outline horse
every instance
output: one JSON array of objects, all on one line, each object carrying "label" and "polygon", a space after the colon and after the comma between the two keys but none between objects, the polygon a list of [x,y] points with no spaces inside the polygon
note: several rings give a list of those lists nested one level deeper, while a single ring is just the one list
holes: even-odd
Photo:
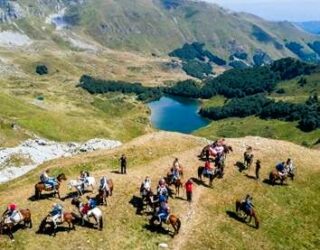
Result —
[{"label": "horse", "polygon": [[286,180],[287,178],[287,174],[285,173],[282,177],[276,169],[274,169],[270,172],[269,176],[269,180],[270,184],[275,185],[276,181],[279,180],[280,180],[280,184],[283,185],[283,184]]},{"label": "horse", "polygon": [[[56,236],[56,228],[54,227],[54,223],[52,219],[52,217],[49,213],[41,222],[38,231],[38,233],[45,233],[47,230],[47,225],[49,225],[52,231],[52,236]],[[58,222],[59,225],[66,223],[68,224],[68,232],[70,232],[72,230],[76,230],[75,227],[75,223],[74,223],[77,218],[77,217],[74,213],[68,212],[64,212],[63,215],[63,220]]]},{"label": "horse", "polygon": [[79,199],[75,198],[73,200],[72,198],[71,204],[77,207],[81,217],[82,221],[82,225],[84,225],[85,221],[85,217],[87,221],[90,222],[90,217],[92,216],[95,220],[97,227],[100,231],[103,229],[103,214],[100,208],[96,207],[92,209],[89,210],[89,208],[87,204],[85,206]]},{"label": "horse", "polygon": [[114,187],[112,179],[108,179],[107,182],[107,184],[109,188],[108,192],[106,189],[101,189],[100,187],[98,195],[96,196],[96,200],[97,200],[99,204],[106,205],[107,205],[107,197],[112,196],[113,191],[113,187]]},{"label": "horse", "polygon": [[67,179],[64,173],[62,173],[58,175],[56,179],[57,179],[57,184],[55,188],[53,187],[49,187],[51,188],[46,187],[45,183],[41,182],[37,183],[35,186],[35,198],[39,200],[41,197],[41,193],[42,191],[46,191],[51,192],[49,191],[54,191],[54,195],[58,195],[58,198],[61,199],[59,189],[60,185],[63,180],[67,180]]},{"label": "horse", "polygon": [[244,154],[244,167],[245,165],[246,169],[250,169],[253,162],[254,156],[251,152],[247,152],[247,150]]},{"label": "horse", "polygon": [[142,207],[141,212],[144,208],[144,206],[146,206],[147,212],[153,211],[154,213],[158,204],[158,197],[155,195],[154,194],[151,189],[147,190],[142,188],[140,191],[142,200]]},{"label": "horse", "polygon": [[210,178],[209,179],[209,186],[212,186],[213,180],[219,175],[221,175],[221,170],[217,168],[214,170],[212,174],[204,175],[203,174],[205,167],[201,166],[198,169],[198,179],[202,181],[202,176]]},{"label": "horse", "polygon": [[245,223],[247,217],[249,217],[249,219],[248,223],[250,223],[253,217],[255,221],[255,226],[257,230],[259,227],[259,221],[253,208],[249,209],[251,210],[249,211],[244,207],[243,202],[239,201],[241,200],[236,200],[236,212],[239,217],[240,212],[239,214],[240,210],[241,211],[245,213],[247,215],[244,217],[242,217]]},{"label": "horse", "polygon": [[224,151],[224,155],[223,153],[224,159],[225,161],[227,159],[227,155],[233,152],[233,150],[232,146],[227,145],[223,145]]},{"label": "horse", "polygon": [[[181,227],[181,221],[176,215],[170,214],[172,215],[169,215],[166,221],[163,221],[167,224],[169,224],[173,227],[174,231],[174,235],[178,234]],[[149,220],[150,225],[154,227],[155,225],[155,221],[159,221],[159,219],[157,215],[156,214]],[[161,227],[163,222],[162,219],[159,223],[160,228]]]},{"label": "horse", "polygon": [[14,227],[23,223],[23,225],[26,229],[26,227],[32,228],[32,224],[31,211],[28,209],[20,209],[18,213],[19,218],[14,222],[9,218],[3,217],[0,223],[0,234],[3,234],[3,231],[7,231],[9,238],[13,241],[14,241],[13,230]]},{"label": "horse", "polygon": [[84,182],[83,182],[79,180],[70,180],[68,184],[69,189],[72,189],[73,186],[77,191],[78,195],[81,196],[83,195],[86,187],[91,186],[92,192],[93,194],[96,185],[96,181],[94,177],[90,176],[86,177],[86,178]]},{"label": "horse", "polygon": [[181,187],[182,189],[183,184],[181,180],[182,179],[177,179],[172,182],[169,180],[171,180],[171,176],[169,172],[167,176],[165,179],[165,180],[167,184],[167,185],[171,186],[169,185],[174,185],[175,189],[175,194],[179,196],[180,190]]},{"label": "horse", "polygon": [[[212,146],[210,143],[209,145],[205,146],[202,150],[200,154],[197,156],[202,159],[204,158],[208,161],[210,157],[211,156],[216,157],[216,155],[213,155],[211,150],[209,150],[213,147]],[[226,145],[225,144],[221,146],[223,146],[223,154],[225,159],[227,158],[227,154],[231,153],[232,151],[233,153],[233,149],[232,146]]]}]

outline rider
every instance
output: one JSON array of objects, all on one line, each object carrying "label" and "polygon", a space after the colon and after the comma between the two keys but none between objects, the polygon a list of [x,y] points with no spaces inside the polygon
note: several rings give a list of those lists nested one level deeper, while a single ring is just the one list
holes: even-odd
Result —
[{"label": "rider", "polygon": [[[180,169],[179,164],[174,164],[174,165],[171,172],[171,178],[170,182],[173,183],[177,180],[180,179]],[[178,160],[177,158],[176,160]]]},{"label": "rider", "polygon": [[253,199],[253,197],[248,194],[247,193],[245,200],[243,201],[244,209],[249,212],[251,212],[251,211],[254,206],[252,201]]},{"label": "rider", "polygon": [[288,158],[285,165],[286,170],[290,173],[292,173],[294,171],[294,167],[293,162],[290,158]]},{"label": "rider", "polygon": [[79,180],[80,180],[82,184],[81,186],[84,191],[84,189],[86,184],[88,183],[87,178],[88,176],[89,178],[89,172],[87,171],[80,171],[80,175]]},{"label": "rider", "polygon": [[88,196],[86,196],[87,200],[88,200],[87,204],[88,204],[90,210],[96,207],[97,205],[97,203],[95,199]]},{"label": "rider", "polygon": [[276,166],[276,168],[280,177],[284,177],[286,173],[285,174],[286,169],[285,166],[285,162],[281,162],[283,163],[278,163]]},{"label": "rider", "polygon": [[164,196],[167,200],[168,196],[168,190],[164,179],[162,179],[164,178],[160,179],[159,184],[157,188],[157,194],[160,196]]},{"label": "rider", "polygon": [[212,169],[210,161],[206,161],[205,163],[204,170],[204,174],[205,174],[207,175],[212,174],[212,170],[214,169]]},{"label": "rider", "polygon": [[56,188],[57,184],[57,183],[54,177],[49,177],[50,169],[46,169],[40,176],[40,181],[44,183],[45,184],[49,185],[54,189]]},{"label": "rider", "polygon": [[100,180],[100,184],[99,189],[106,192],[107,193],[109,193],[109,189],[108,180],[106,176],[103,176]]},{"label": "rider", "polygon": [[151,178],[150,180],[149,176],[146,176],[144,181],[142,182],[140,190],[142,196],[143,196],[143,192],[149,192],[151,189]]},{"label": "rider", "polygon": [[63,219],[63,206],[60,204],[54,203],[52,207],[52,209],[50,213],[49,214],[51,215],[53,223],[54,223],[54,227],[56,230],[57,226],[57,223],[59,218],[60,218],[62,223]]},{"label": "rider", "polygon": [[161,222],[166,221],[169,215],[170,209],[168,205],[168,202],[166,201],[162,202],[161,202],[159,210],[157,216],[158,214],[159,222]]},{"label": "rider", "polygon": [[17,216],[19,212],[18,210],[18,206],[14,203],[10,203],[10,205],[9,203],[5,212],[4,212],[2,216],[5,218],[8,218],[12,223],[16,223],[16,216]]}]

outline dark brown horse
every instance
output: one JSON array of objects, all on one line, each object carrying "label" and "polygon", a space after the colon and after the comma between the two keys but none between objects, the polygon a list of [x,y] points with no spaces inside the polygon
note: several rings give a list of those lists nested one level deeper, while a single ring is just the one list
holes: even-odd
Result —
[{"label": "dark brown horse", "polygon": [[44,191],[53,192],[54,195],[58,195],[58,198],[61,199],[60,195],[59,190],[60,185],[63,180],[67,180],[67,179],[64,173],[57,175],[57,186],[54,188],[47,188],[45,184],[42,182],[37,183],[35,186],[35,197],[36,199],[40,199],[41,197],[41,192]]},{"label": "dark brown horse", "polygon": [[171,186],[169,185],[174,185],[175,189],[175,195],[178,195],[179,197],[180,189],[181,187],[182,189],[183,184],[181,180],[182,179],[177,179],[173,181],[169,181],[171,180],[171,175],[169,172],[167,176],[165,179],[165,180],[167,184],[167,185]]},{"label": "dark brown horse", "polygon": [[[181,227],[181,220],[176,216],[172,214],[171,214],[165,222],[167,224],[169,224],[173,227],[174,231],[174,235],[178,234]],[[150,225],[153,226],[155,225],[155,221],[158,221],[159,219],[157,215],[154,215],[150,220]],[[160,221],[159,227],[160,226],[162,226],[163,221]]]},{"label": "dark brown horse", "polygon": [[[206,146],[202,149],[202,150],[198,157],[202,159],[205,158],[207,160],[209,160],[210,156],[216,157],[214,156],[216,155],[212,155],[211,152],[210,148],[212,145],[210,144]],[[223,145],[224,150],[223,151],[223,155],[226,160],[228,154],[232,152],[233,152],[233,150],[232,146],[227,145]]]},{"label": "dark brown horse", "polygon": [[217,168],[214,171],[213,169],[213,173],[208,175],[203,175],[203,174],[205,167],[201,166],[198,169],[197,173],[198,175],[198,179],[202,181],[202,176],[210,178],[209,179],[209,186],[212,186],[213,180],[220,174],[221,176],[221,170]]},{"label": "dark brown horse", "polygon": [[96,199],[97,200],[99,204],[106,205],[107,205],[107,198],[110,196],[112,196],[114,185],[112,179],[108,179],[107,182],[107,184],[109,188],[108,192],[106,189],[99,189],[99,193],[97,194]]},{"label": "dark brown horse", "polygon": [[249,211],[244,207],[244,203],[239,200],[236,200],[236,212],[238,216],[240,215],[240,211],[244,212],[246,216],[244,217],[242,217],[245,222],[248,216],[249,218],[249,219],[248,223],[250,224],[253,216],[255,222],[255,226],[257,230],[259,227],[259,221],[253,208],[252,207]]},{"label": "dark brown horse", "polygon": [[275,185],[276,181],[279,180],[281,185],[283,185],[283,184],[286,180],[287,179],[287,175],[285,173],[282,177],[276,169],[274,169],[270,172],[269,176],[269,180],[270,184]]},{"label": "dark brown horse", "polygon": [[21,209],[20,211],[19,209],[20,217],[20,221],[19,221],[16,223],[12,222],[10,219],[10,218],[3,217],[0,223],[0,234],[3,234],[3,231],[6,231],[8,235],[11,240],[14,240],[13,234],[12,232],[14,227],[18,225],[22,225],[26,228],[27,227],[32,228],[32,222],[31,213],[29,209]]},{"label": "dark brown horse", "polygon": [[254,156],[251,152],[247,152],[247,150],[244,154],[244,165],[246,169],[250,169],[253,162]]},{"label": "dark brown horse", "polygon": [[[49,214],[43,219],[39,227],[38,233],[44,233],[48,230],[48,226],[47,228],[48,224],[51,231],[52,231],[52,235],[55,236],[57,231],[52,220],[52,216]],[[74,223],[77,218],[77,217],[74,213],[68,212],[64,212],[63,215],[63,220],[58,223],[60,225],[67,223],[68,225],[68,231],[75,230],[75,223]]]}]

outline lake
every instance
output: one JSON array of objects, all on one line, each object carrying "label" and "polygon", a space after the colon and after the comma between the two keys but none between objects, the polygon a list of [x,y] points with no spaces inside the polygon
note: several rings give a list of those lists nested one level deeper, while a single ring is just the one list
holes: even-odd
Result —
[{"label": "lake", "polygon": [[151,102],[148,105],[151,110],[151,122],[154,127],[161,130],[172,131],[184,133],[190,133],[196,130],[209,124],[209,120],[202,117],[198,114],[200,107],[200,103],[198,100],[187,98],[167,96],[163,96],[160,100]]}]

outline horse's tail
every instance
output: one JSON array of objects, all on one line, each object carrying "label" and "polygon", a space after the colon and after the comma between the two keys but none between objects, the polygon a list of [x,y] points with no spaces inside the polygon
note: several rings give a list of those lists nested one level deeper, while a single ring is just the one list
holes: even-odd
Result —
[{"label": "horse's tail", "polygon": [[239,211],[241,206],[241,202],[238,200],[236,200],[236,211],[238,214],[238,210]]},{"label": "horse's tail", "polygon": [[181,221],[178,217],[176,223],[177,228],[176,226],[176,233],[178,234],[181,227]]},{"label": "horse's tail", "polygon": [[99,221],[99,230],[102,230],[103,228],[103,218],[104,217],[100,216]]},{"label": "horse's tail", "polygon": [[253,218],[254,217],[256,229],[260,228],[259,227],[259,221],[254,211],[252,214]]},{"label": "horse's tail", "polygon": [[40,193],[37,187],[37,183],[35,186],[35,199],[39,199]]},{"label": "horse's tail", "polygon": [[198,169],[198,179],[201,179],[201,176],[203,171],[203,167],[200,166]]}]

